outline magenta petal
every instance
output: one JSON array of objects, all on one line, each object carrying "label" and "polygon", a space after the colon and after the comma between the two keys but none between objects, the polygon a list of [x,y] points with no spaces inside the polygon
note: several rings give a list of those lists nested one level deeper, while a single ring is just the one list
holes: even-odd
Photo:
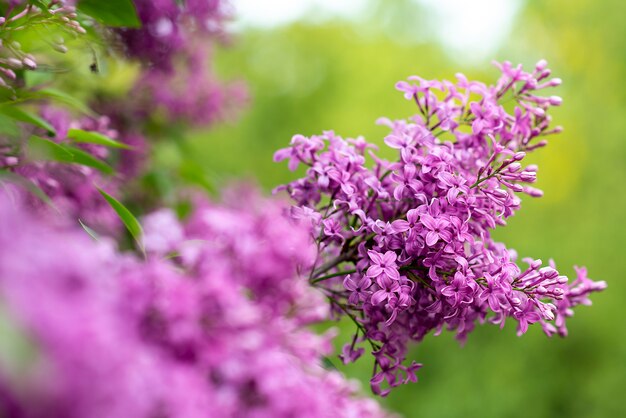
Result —
[{"label": "magenta petal", "polygon": [[370,301],[372,305],[380,305],[383,301],[387,300],[388,296],[387,292],[383,290],[379,290],[373,294]]},{"label": "magenta petal", "polygon": [[375,251],[370,251],[372,250],[368,251],[368,255],[371,261],[375,263],[375,264],[379,264],[383,263],[383,255]]},{"label": "magenta petal", "polygon": [[436,229],[437,225],[437,223],[435,219],[431,216],[427,214],[422,214],[420,218],[423,224],[429,229]]},{"label": "magenta petal", "polygon": [[389,265],[394,264],[397,258],[397,254],[393,251],[388,251],[384,254],[383,259],[384,263],[387,265]]},{"label": "magenta petal", "polygon": [[432,231],[429,231],[426,237],[426,243],[428,246],[432,246],[437,243],[437,242],[439,238],[438,234]]},{"label": "magenta petal", "polygon": [[370,277],[374,278],[379,276],[383,273],[383,269],[378,265],[371,265],[368,269],[366,274],[367,274],[368,277]]}]

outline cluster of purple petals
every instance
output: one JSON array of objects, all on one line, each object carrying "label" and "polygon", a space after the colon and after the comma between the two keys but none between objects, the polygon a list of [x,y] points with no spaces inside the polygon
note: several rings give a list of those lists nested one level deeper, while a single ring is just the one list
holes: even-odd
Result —
[{"label": "cluster of purple petals", "polygon": [[117,32],[128,55],[140,61],[143,65],[143,72],[133,92],[139,99],[136,106],[145,112],[157,112],[171,121],[181,121],[197,125],[209,125],[228,116],[229,110],[245,102],[247,98],[247,92],[242,83],[225,83],[216,76],[211,67],[211,53],[214,41],[224,37],[224,22],[231,14],[229,2],[224,0],[189,0],[182,2],[174,0],[143,0],[135,2],[142,25],[141,29],[122,29]]},{"label": "cluster of purple petals", "polygon": [[[97,187],[101,187],[112,193],[116,192],[120,184],[119,179],[103,174],[95,168],[75,163],[63,163],[51,160],[40,160],[29,155],[29,134],[27,130],[21,141],[10,138],[0,138],[0,168],[8,169],[30,181],[50,198],[56,209],[74,221],[80,219],[97,230],[111,234],[119,230],[121,225],[116,214],[98,192]],[[97,132],[114,139],[118,138],[118,132],[111,128],[109,119],[105,116],[94,118],[85,117],[76,121],[68,112],[52,107],[43,108],[41,114],[55,129],[57,135],[46,139],[58,144],[74,145],[99,160],[111,160],[111,150],[105,146],[89,144],[74,144],[67,137],[68,129],[78,129]],[[50,208],[32,194],[27,194],[30,203],[46,211]]]},{"label": "cluster of purple petals", "polygon": [[211,68],[211,51],[198,45],[190,47],[188,52],[179,56],[177,60],[176,71],[172,73],[153,69],[147,69],[135,87],[135,92],[140,99],[139,105],[143,112],[165,115],[170,121],[181,121],[197,126],[205,126],[230,117],[233,109],[247,101],[247,90],[242,82],[234,82],[228,83],[221,80],[214,74]]},{"label": "cluster of purple petals", "polygon": [[416,379],[417,363],[404,364],[408,344],[445,329],[453,331],[462,342],[477,324],[486,321],[503,326],[507,317],[517,322],[518,335],[524,334],[531,323],[539,323],[547,334],[567,335],[565,319],[573,314],[573,306],[590,303],[588,294],[606,288],[606,283],[589,280],[585,269],[577,269],[574,282],[559,273],[552,262],[545,267],[540,260],[524,259],[527,267],[519,268],[516,253],[491,239],[491,231],[516,212],[521,202],[516,192],[540,197],[542,192],[530,185],[536,180],[537,166],[523,164],[527,153],[547,144],[546,137],[562,130],[551,126],[550,107],[562,104],[559,97],[542,95],[543,90],[560,84],[560,79],[552,78],[544,60],[530,72],[506,62],[497,65],[502,74],[494,85],[487,85],[458,74],[456,83],[412,77],[395,85],[405,98],[414,102],[418,113],[406,120],[379,120],[392,131],[384,139],[386,146],[397,152],[398,158],[389,162],[372,152],[376,147],[362,138],[344,139],[332,132],[310,137],[295,135],[290,146],[275,153],[275,161],[287,160],[292,171],[302,164],[308,167],[305,176],[283,187],[296,203],[291,216],[309,223],[320,250],[309,276],[310,282],[326,294],[335,313],[351,317],[357,326],[353,342],[345,347],[342,354],[343,361],[353,361],[363,353],[362,345],[369,343],[376,361],[371,386],[376,393],[386,395],[392,387]]},{"label": "cluster of purple petals", "polygon": [[174,60],[178,54],[187,53],[189,45],[198,35],[205,36],[223,36],[223,23],[231,14],[229,2],[224,0],[135,0],[134,2],[142,27],[138,29],[120,29],[119,34],[129,55],[140,60],[149,66],[163,71],[170,72],[174,69]]},{"label": "cluster of purple petals", "polygon": [[15,417],[121,417],[386,417],[374,401],[358,397],[356,386],[336,372],[322,368],[322,358],[330,352],[329,336],[317,336],[305,326],[326,316],[328,308],[320,294],[298,272],[312,262],[315,252],[308,231],[286,216],[284,206],[262,200],[256,194],[239,190],[225,205],[200,204],[188,222],[182,226],[171,211],[158,211],[145,218],[147,261],[117,253],[110,243],[93,241],[82,231],[54,228],[31,215],[26,207],[16,205],[0,195],[0,315],[9,320],[34,352],[24,365],[0,351],[0,415]]}]

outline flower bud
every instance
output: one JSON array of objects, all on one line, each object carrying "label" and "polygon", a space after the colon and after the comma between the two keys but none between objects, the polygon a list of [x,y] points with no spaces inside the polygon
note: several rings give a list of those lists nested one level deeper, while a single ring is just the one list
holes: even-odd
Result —
[{"label": "flower bud", "polygon": [[552,78],[548,83],[549,86],[554,87],[558,86],[562,84],[562,79],[558,78]]},{"label": "flower bud", "polygon": [[526,155],[526,153],[521,151],[520,152],[516,152],[513,157],[513,160],[516,161],[521,161]]},{"label": "flower bud", "polygon": [[537,62],[536,67],[536,71],[540,72],[547,68],[548,63],[545,59],[541,59],[541,60]]},{"label": "flower bud", "polygon": [[514,173],[520,170],[521,168],[521,164],[517,162],[514,162],[507,167],[507,171],[513,173]]},{"label": "flower bud", "polygon": [[37,68],[37,64],[36,63],[33,59],[26,57],[22,60],[23,65],[27,68],[31,70],[35,70]]},{"label": "flower bud", "polygon": [[551,96],[549,99],[549,103],[554,106],[560,106],[562,103],[562,98],[558,96]]}]

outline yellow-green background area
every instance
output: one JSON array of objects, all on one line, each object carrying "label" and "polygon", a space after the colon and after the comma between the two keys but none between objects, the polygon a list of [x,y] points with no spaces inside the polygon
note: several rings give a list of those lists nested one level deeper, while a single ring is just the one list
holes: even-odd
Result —
[{"label": "yellow-green background area", "polygon": [[[518,339],[512,322],[504,330],[488,325],[480,326],[461,348],[449,333],[429,338],[411,350],[410,357],[424,363],[419,383],[398,388],[382,403],[408,417],[604,417],[626,417],[626,279],[623,272],[625,260],[626,160],[626,3],[620,0],[553,0],[525,2],[509,35],[493,58],[524,63],[528,68],[542,57],[565,83],[555,93],[562,96],[565,104],[554,112],[555,123],[565,126],[564,133],[551,139],[549,146],[535,153],[530,160],[540,165],[538,186],[546,192],[543,199],[525,198],[520,212],[495,236],[523,256],[554,260],[564,274],[573,275],[573,265],[586,265],[592,278],[609,282],[605,293],[593,295],[593,307],[579,307],[569,322],[570,337],[548,339],[537,326]],[[239,34],[232,46],[216,55],[220,74],[247,80],[252,101],[233,123],[222,125],[208,132],[194,134],[182,162],[192,160],[215,179],[253,178],[267,190],[297,176],[281,164],[272,163],[273,150],[286,146],[293,133],[314,134],[330,128],[345,136],[365,135],[368,140],[380,143],[387,130],[373,123],[380,116],[403,118],[415,112],[414,106],[393,89],[394,83],[416,73],[426,78],[452,78],[459,71],[480,80],[493,80],[498,73],[488,60],[477,65],[456,60],[438,42],[403,40],[402,31],[419,31],[420,23],[429,20],[428,10],[420,10],[405,2],[383,2],[370,18],[350,22],[332,21],[321,24],[298,23],[271,29],[248,29]],[[367,356],[354,365],[338,368],[368,384],[372,358]],[[344,341],[351,324],[340,324]],[[477,21],[476,25],[489,25],[490,21]],[[390,35],[389,28],[400,30]]]}]

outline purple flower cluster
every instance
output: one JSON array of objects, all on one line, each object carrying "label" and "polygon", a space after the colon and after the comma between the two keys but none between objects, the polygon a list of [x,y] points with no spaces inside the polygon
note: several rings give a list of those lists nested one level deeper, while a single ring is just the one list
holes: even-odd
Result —
[{"label": "purple flower cluster", "polygon": [[136,0],[134,3],[143,26],[139,29],[120,29],[119,34],[124,44],[127,53],[151,66],[167,71],[172,71],[177,54],[186,53],[196,34],[216,36],[223,36],[223,22],[231,14],[229,2],[222,0],[187,0],[183,2],[175,0]]},{"label": "purple flower cluster", "polygon": [[210,66],[211,58],[212,40],[224,38],[224,22],[231,14],[229,2],[224,0],[189,0],[182,3],[175,0],[143,0],[135,2],[142,25],[141,29],[125,29],[117,30],[128,55],[140,61],[143,65],[143,73],[135,88],[135,94],[139,99],[137,106],[144,112],[160,111],[171,121],[183,121],[199,125],[208,125],[228,115],[227,110],[246,101],[247,91],[241,83],[224,83],[215,76]]},{"label": "purple flower cluster", "polygon": [[[59,162],[55,160],[46,160],[46,156],[33,155],[33,146],[30,134],[27,129],[20,140],[7,137],[0,137],[0,168],[7,169],[21,176],[43,191],[51,200],[55,207],[73,221],[80,219],[99,231],[114,234],[122,226],[116,214],[98,192],[97,186],[113,192],[119,188],[119,179],[102,173],[95,168],[77,163]],[[68,112],[52,107],[42,109],[42,117],[55,128],[56,136],[46,139],[40,136],[40,141],[48,140],[55,144],[74,145],[67,137],[69,129],[78,129],[100,133],[114,139],[118,139],[118,132],[111,128],[109,119],[105,116],[94,118],[86,117],[75,121]],[[112,159],[111,150],[105,146],[90,144],[76,144],[77,148],[95,159],[103,161]],[[46,211],[50,209],[31,194],[27,194],[30,203]]]},{"label": "purple flower cluster", "polygon": [[179,65],[173,73],[153,69],[146,70],[142,78],[135,89],[139,99],[138,107],[143,111],[165,114],[170,121],[183,121],[193,125],[200,126],[211,125],[218,121],[228,119],[236,107],[246,102],[247,98],[247,90],[242,82],[225,83],[214,74],[211,68],[211,50],[194,45],[187,53],[178,56]]},{"label": "purple flower cluster", "polygon": [[81,231],[53,228],[30,215],[26,207],[16,207],[0,194],[0,323],[9,318],[16,334],[31,354],[29,358],[5,356],[12,351],[0,351],[0,415],[15,417],[147,417],[386,417],[374,401],[357,397],[357,388],[335,371],[322,368],[322,358],[330,352],[329,336],[317,336],[305,326],[326,316],[328,309],[321,296],[298,272],[302,266],[311,266],[315,252],[307,230],[297,226],[280,204],[268,202],[247,191],[238,191],[227,205],[200,204],[185,226],[180,224],[173,213],[161,210],[145,218],[147,261],[117,253],[108,242],[94,242]]},{"label": "purple flower cluster", "polygon": [[[526,153],[547,145],[546,137],[562,130],[551,126],[550,107],[562,104],[560,97],[540,95],[542,90],[560,84],[560,80],[552,77],[543,60],[530,73],[507,62],[497,65],[502,73],[495,85],[487,85],[458,74],[456,83],[411,77],[408,82],[399,82],[395,87],[416,105],[418,113],[407,120],[379,120],[392,131],[383,142],[398,153],[398,160],[386,161],[369,149],[377,148],[362,138],[344,139],[332,132],[310,137],[295,135],[290,146],[275,153],[275,161],[288,160],[292,170],[303,164],[308,167],[304,177],[278,189],[287,191],[296,204],[291,215],[309,223],[319,248],[317,260],[309,275],[310,282],[327,296],[335,313],[351,317],[357,326],[352,344],[345,347],[341,358],[352,362],[364,352],[357,344],[369,341],[376,362],[371,383],[374,392],[384,395],[393,387],[416,379],[417,363],[404,364],[408,342],[421,340],[432,331],[453,330],[462,342],[478,323],[486,321],[503,326],[507,317],[517,321],[518,336],[526,332],[529,324],[539,323],[547,334],[566,335],[565,318],[571,316],[574,305],[589,304],[588,293],[606,288],[606,283],[589,280],[584,269],[577,269],[577,278],[572,282],[558,272],[552,262],[545,267],[540,260],[524,259],[529,267],[521,268],[516,264],[517,254],[491,238],[491,232],[521,207],[518,192],[540,197],[542,192],[530,186],[536,179],[537,166],[523,164]],[[371,169],[366,162],[367,156],[373,161]]]}]

